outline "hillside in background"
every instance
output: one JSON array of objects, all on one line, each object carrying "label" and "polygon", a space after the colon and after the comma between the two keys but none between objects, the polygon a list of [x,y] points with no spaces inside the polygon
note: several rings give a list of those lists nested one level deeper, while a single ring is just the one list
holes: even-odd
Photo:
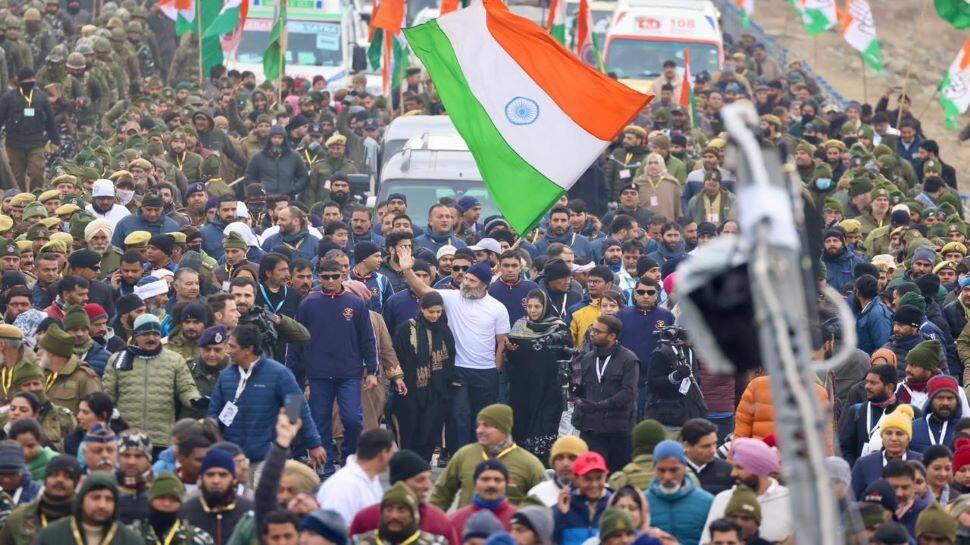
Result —
[{"label": "hillside in background", "polygon": [[[807,60],[815,70],[848,99],[863,101],[867,95],[869,104],[874,105],[889,86],[904,86],[913,98],[913,110],[922,122],[927,137],[939,141],[942,159],[957,169],[961,193],[970,193],[970,143],[959,144],[956,133],[945,129],[942,110],[933,93],[970,32],[958,30],[937,16],[932,0],[870,0],[886,65],[885,73],[879,75],[867,67],[866,78],[862,77],[863,65],[859,55],[835,32],[829,32],[812,39],[802,26],[793,7],[786,0],[771,0],[757,3],[754,19],[783,46],[802,59]],[[961,128],[969,118],[962,116]],[[911,73],[905,86],[907,71]]]}]

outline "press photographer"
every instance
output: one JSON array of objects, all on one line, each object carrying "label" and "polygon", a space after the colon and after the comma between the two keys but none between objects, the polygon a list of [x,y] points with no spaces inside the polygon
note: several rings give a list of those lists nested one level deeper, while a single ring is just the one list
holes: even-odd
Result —
[{"label": "press photographer", "polygon": [[670,431],[676,431],[688,420],[694,418],[706,418],[708,411],[697,379],[700,369],[683,328],[671,325],[659,328],[652,333],[658,342],[658,346],[652,354],[648,369],[647,386],[652,395],[646,409],[647,418],[656,419]]}]

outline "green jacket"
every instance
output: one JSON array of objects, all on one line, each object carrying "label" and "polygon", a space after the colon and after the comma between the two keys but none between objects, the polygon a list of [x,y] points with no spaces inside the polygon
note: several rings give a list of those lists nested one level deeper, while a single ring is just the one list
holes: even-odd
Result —
[{"label": "green jacket", "polygon": [[617,490],[623,486],[629,485],[634,487],[641,491],[646,491],[654,477],[655,472],[653,458],[653,454],[641,454],[634,457],[631,462],[624,466],[622,470],[617,472],[610,476],[608,484],[612,489]]},{"label": "green jacket", "polygon": [[120,268],[123,252],[118,248],[110,245],[108,249],[102,256],[100,278],[102,280],[107,279],[116,269]]},{"label": "green jacket", "polygon": [[160,543],[166,545],[213,545],[214,541],[210,534],[203,530],[192,525],[186,519],[180,519],[175,523],[179,526],[175,529],[172,539],[168,541],[168,535],[157,537],[151,525],[146,518],[135,522],[128,527],[144,540],[145,545],[154,545]]},{"label": "green jacket", "polygon": [[186,183],[190,185],[196,183],[204,181],[202,175],[202,156],[190,151],[186,151],[179,155],[170,152],[166,157],[177,169],[183,173],[186,178]]},{"label": "green jacket", "polygon": [[312,206],[312,204],[323,201],[329,198],[329,189],[325,188],[326,183],[334,173],[339,172],[347,174],[355,174],[359,172],[357,165],[346,157],[336,160],[326,155],[315,163],[310,170],[310,179],[306,190],[304,190],[302,202]]},{"label": "green jacket", "polygon": [[80,521],[80,512],[84,497],[95,487],[102,488],[107,488],[113,492],[116,500],[118,496],[117,484],[111,475],[103,473],[92,473],[85,478],[75,496],[72,516],[64,517],[50,524],[39,532],[32,545],[144,545],[143,538],[118,521],[117,501],[115,506],[114,520],[105,530],[105,537],[111,536],[111,539],[104,540],[99,544],[88,544]]},{"label": "green jacket", "polygon": [[176,326],[170,333],[167,339],[167,348],[179,354],[186,362],[198,359],[201,355],[201,349],[196,342],[186,340],[183,334],[181,326]]},{"label": "green jacket", "polygon": [[163,349],[154,359],[134,358],[130,370],[117,370],[116,364],[123,351],[112,355],[105,369],[103,380],[105,393],[110,397],[119,411],[130,425],[146,431],[155,446],[169,447],[171,441],[170,432],[176,416],[177,401],[190,406],[192,401],[201,397],[184,359],[174,351]]},{"label": "green jacket", "polygon": [[868,255],[873,256],[889,253],[891,246],[891,233],[892,229],[891,225],[886,225],[872,229],[864,239],[862,245]]},{"label": "green jacket", "polygon": [[[457,508],[470,504],[474,490],[474,472],[477,465],[489,457],[478,443],[464,446],[453,455],[445,470],[439,477],[433,489],[430,503],[444,510],[450,509],[456,494],[459,495]],[[509,481],[507,487],[507,495],[511,503],[517,505],[525,499],[530,489],[544,480],[544,466],[534,455],[514,444],[497,457],[509,470]]]},{"label": "green jacket", "polygon": [[[77,355],[73,355],[61,371],[53,378],[52,383],[48,388],[47,395],[51,402],[76,414],[80,400],[88,394],[101,391],[101,381],[95,370],[79,359]],[[45,369],[46,379],[51,381],[52,371]]]},{"label": "green jacket", "polygon": [[[0,531],[0,545],[31,545],[39,531],[44,528],[44,519],[50,525],[61,517],[55,517],[56,509],[45,509],[40,505],[46,499],[42,496],[29,504],[19,506],[11,513]],[[41,517],[42,511],[48,513],[43,520]]]}]

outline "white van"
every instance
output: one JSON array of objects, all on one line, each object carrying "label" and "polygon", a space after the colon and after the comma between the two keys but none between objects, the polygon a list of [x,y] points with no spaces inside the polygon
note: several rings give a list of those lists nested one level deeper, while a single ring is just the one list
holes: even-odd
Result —
[{"label": "white van", "polygon": [[[366,48],[368,29],[353,3],[340,0],[288,0],[287,49],[285,73],[289,77],[310,79],[321,74],[327,81],[330,89],[346,86],[351,75],[367,68]],[[248,70],[255,74],[258,82],[264,79],[262,64],[265,50],[270,39],[277,4],[277,0],[249,0],[249,12],[241,40],[237,48],[226,61],[227,68],[241,71]]]},{"label": "white van", "polygon": [[723,66],[724,50],[722,34],[718,21],[718,12],[709,0],[623,0],[617,7],[607,36],[604,53],[605,71],[616,75],[620,81],[639,91],[648,90],[652,81],[662,73],[662,65],[665,60],[675,60],[679,66],[683,66],[683,51],[685,47],[690,51],[691,70],[694,75],[704,71],[713,74]]}]

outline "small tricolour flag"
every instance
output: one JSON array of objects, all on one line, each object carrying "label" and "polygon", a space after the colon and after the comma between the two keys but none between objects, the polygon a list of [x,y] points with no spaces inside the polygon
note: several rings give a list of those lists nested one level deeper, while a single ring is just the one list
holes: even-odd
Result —
[{"label": "small tricolour flag", "polygon": [[263,60],[263,68],[265,80],[274,81],[280,78],[285,74],[285,70],[287,43],[287,36],[286,27],[288,19],[287,14],[287,0],[280,0],[273,26],[271,30],[270,41],[265,50]]},{"label": "small tricolour flag", "polygon": [[834,0],[790,0],[793,5],[799,14],[805,28],[811,36],[816,36],[834,27],[838,21],[838,11]]},{"label": "small tricolour flag", "polygon": [[593,32],[593,22],[588,0],[579,0],[576,28],[576,53],[581,59],[585,59],[586,51],[588,47],[596,65],[600,71],[605,71],[605,65]]},{"label": "small tricolour flag", "polygon": [[939,99],[944,111],[946,125],[951,131],[959,128],[957,118],[965,112],[970,105],[970,39],[966,40],[962,48],[953,62],[939,87]]},{"label": "small tricolour flag", "polygon": [[404,22],[406,11],[404,0],[383,0],[375,9],[371,22],[371,39],[368,51],[369,62],[374,69],[381,68],[383,94],[389,97],[391,88],[403,79],[404,69],[409,58],[409,51],[401,33],[401,29]]},{"label": "small tricolour flag", "polygon": [[742,11],[742,26],[746,27],[750,26],[751,17],[752,17],[754,9],[754,0],[736,0],[737,5]]},{"label": "small tricolour flag", "polygon": [[195,13],[196,9],[195,0],[162,0],[159,4],[161,11],[168,17],[175,22],[176,35],[181,36],[187,32],[193,32],[197,30],[195,20]]},{"label": "small tricolour flag", "polygon": [[471,151],[490,194],[507,220],[520,233],[526,233],[592,164],[622,128],[628,124],[652,98],[635,91],[584,64],[535,23],[511,13],[501,0],[485,0],[427,23],[403,30],[410,45],[428,71],[448,114]]},{"label": "small tricolour flag", "polygon": [[566,45],[566,0],[552,0],[549,13],[548,19],[546,24],[546,28],[555,39],[561,44]]},{"label": "small tricolour flag", "polygon": [[844,39],[861,54],[865,62],[878,71],[883,69],[883,60],[878,40],[877,40],[875,24],[871,9],[867,0],[847,0],[847,4],[841,14],[842,19],[841,34]]},{"label": "small tricolour flag", "polygon": [[690,66],[690,53],[688,48],[684,47],[683,53],[684,59],[684,71],[681,88],[681,92],[678,101],[678,105],[685,109],[690,114],[692,123],[696,123],[697,116],[695,108],[694,83]]},{"label": "small tricolour flag", "polygon": [[970,3],[965,0],[934,0],[935,7],[939,16],[951,24],[958,29],[962,29],[970,27]]},{"label": "small tricolour flag", "polygon": [[216,37],[221,39],[224,35],[228,40],[222,39],[222,47],[224,51],[233,49],[241,38],[243,26],[245,22],[248,11],[248,1],[240,0],[227,0],[212,22],[206,28],[203,36],[207,38]]}]

